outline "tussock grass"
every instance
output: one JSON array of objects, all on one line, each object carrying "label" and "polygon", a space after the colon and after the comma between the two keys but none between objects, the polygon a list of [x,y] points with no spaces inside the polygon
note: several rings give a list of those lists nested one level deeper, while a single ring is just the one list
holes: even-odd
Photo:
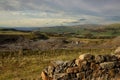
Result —
[{"label": "tussock grass", "polygon": [[[86,53],[90,52],[88,53],[97,54],[109,54],[114,50],[107,50],[91,49],[78,49],[74,50],[56,50],[40,51],[34,51],[35,53],[29,51],[29,53],[25,53],[27,51],[23,52],[24,54],[25,55],[19,56],[21,55],[17,56],[19,55],[11,56],[4,56],[0,58],[0,80],[16,80],[25,79],[30,80],[34,79],[41,80],[40,75],[41,71],[48,65],[49,65],[50,61],[59,60],[71,60],[76,58],[81,54]],[[16,54],[18,54],[17,51]]]}]

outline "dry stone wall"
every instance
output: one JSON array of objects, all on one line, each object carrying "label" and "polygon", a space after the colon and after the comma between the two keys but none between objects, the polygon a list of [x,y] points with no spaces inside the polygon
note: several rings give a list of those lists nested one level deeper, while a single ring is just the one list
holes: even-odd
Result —
[{"label": "dry stone wall", "polygon": [[49,66],[44,69],[41,74],[43,80],[120,80],[120,57],[117,55],[98,55],[94,56],[96,55],[87,54],[83,54],[81,55],[80,55],[78,59],[76,59],[69,61],[52,61]]}]

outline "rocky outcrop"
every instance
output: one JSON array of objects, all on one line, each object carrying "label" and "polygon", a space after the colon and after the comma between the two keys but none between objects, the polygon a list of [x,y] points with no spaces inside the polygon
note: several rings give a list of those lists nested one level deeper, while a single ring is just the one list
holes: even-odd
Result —
[{"label": "rocky outcrop", "polygon": [[78,59],[76,59],[69,61],[52,61],[49,65],[49,66],[44,69],[41,74],[41,76],[43,80],[120,80],[119,75],[120,77],[120,58],[116,55],[92,55],[88,53],[86,54],[84,54],[80,55]]}]

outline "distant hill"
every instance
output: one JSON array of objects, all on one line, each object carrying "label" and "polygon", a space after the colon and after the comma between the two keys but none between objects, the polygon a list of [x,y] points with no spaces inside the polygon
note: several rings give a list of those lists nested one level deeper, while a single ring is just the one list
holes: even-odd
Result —
[{"label": "distant hill", "polygon": [[19,31],[34,31],[41,32],[45,33],[43,32],[48,33],[53,33],[64,34],[62,33],[66,34],[67,32],[67,34],[71,33],[70,34],[72,33],[76,35],[80,35],[80,36],[82,35],[83,36],[87,34],[87,35],[89,34],[95,36],[99,36],[97,37],[101,36],[99,37],[104,36],[108,36],[106,37],[113,36],[119,36],[120,34],[120,24],[118,23],[114,24],[104,25],[90,24],[79,25],[73,26],[60,26],[46,27],[16,27],[9,29],[10,28],[6,29],[8,28],[2,29],[0,29],[1,30],[7,31],[9,30],[14,31],[18,30]]},{"label": "distant hill", "polygon": [[85,28],[93,28],[101,26],[100,25],[86,24],[85,25],[81,25],[71,26],[61,26],[47,27],[42,27],[37,30],[37,31],[46,32],[60,33],[76,33],[77,34],[78,33],[82,33],[82,30],[83,32]]},{"label": "distant hill", "polygon": [[18,31],[16,29],[10,28],[0,28],[0,31]]}]

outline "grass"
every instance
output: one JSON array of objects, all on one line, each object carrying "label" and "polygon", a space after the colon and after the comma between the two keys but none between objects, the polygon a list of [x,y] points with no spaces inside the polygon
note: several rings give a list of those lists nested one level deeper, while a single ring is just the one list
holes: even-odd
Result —
[{"label": "grass", "polygon": [[[84,53],[88,53],[89,52],[93,54],[109,54],[114,50],[107,50],[91,49],[79,49],[75,50],[55,50],[41,51],[37,51],[34,53],[32,52],[29,56],[29,53],[27,53],[21,56],[8,56],[4,57],[6,56],[0,58],[1,59],[0,62],[0,80],[13,80],[28,79],[26,80],[32,79],[36,79],[41,80],[40,75],[41,71],[48,65],[49,65],[50,61],[59,60],[63,60],[63,61],[67,60],[71,60],[77,58],[78,58],[79,55]],[[16,53],[17,55],[17,52]]]},{"label": "grass", "polygon": [[25,32],[15,31],[0,31],[0,35],[29,35],[30,33],[29,32]]},{"label": "grass", "polygon": [[[11,52],[8,51],[4,52],[0,52],[0,80],[17,80],[24,79],[31,80],[36,79],[41,80],[40,75],[41,71],[48,65],[49,65],[50,61],[59,60],[64,60],[62,61],[71,60],[77,58],[81,54],[87,53],[91,53],[95,55],[100,54],[109,54],[113,53],[114,50],[112,49],[85,49],[81,48],[83,49],[74,49],[66,50],[62,49],[56,50],[38,51],[33,51],[29,50],[27,51],[22,51],[23,55],[19,55],[19,51]],[[1,41],[3,41],[10,38],[11,40],[11,36],[10,35],[12,35],[12,37],[16,39],[17,36],[20,35],[24,35],[24,37],[29,39],[38,38],[39,36],[35,34],[28,32],[10,31],[0,31],[0,35],[6,35],[6,37],[4,39],[2,36]],[[90,42],[90,45],[93,45],[94,42],[96,47],[97,44],[100,44],[110,39],[104,38],[106,39],[87,39],[82,38],[80,41],[88,43],[86,46],[88,46]],[[113,37],[112,31],[111,33],[109,29],[109,31],[101,33],[97,32],[92,34],[96,36],[101,35],[105,36],[112,35]],[[93,32],[87,31],[86,31],[83,29],[77,29],[77,32],[81,34],[89,32],[91,33]],[[70,40],[72,39],[73,41],[80,40],[77,38],[71,38],[70,36]],[[73,29],[71,29],[67,31],[73,31]],[[68,29],[66,28],[65,28],[66,30]],[[119,35],[118,32],[117,35]],[[62,29],[61,30],[62,32]],[[67,38],[68,40],[68,37]]]}]

